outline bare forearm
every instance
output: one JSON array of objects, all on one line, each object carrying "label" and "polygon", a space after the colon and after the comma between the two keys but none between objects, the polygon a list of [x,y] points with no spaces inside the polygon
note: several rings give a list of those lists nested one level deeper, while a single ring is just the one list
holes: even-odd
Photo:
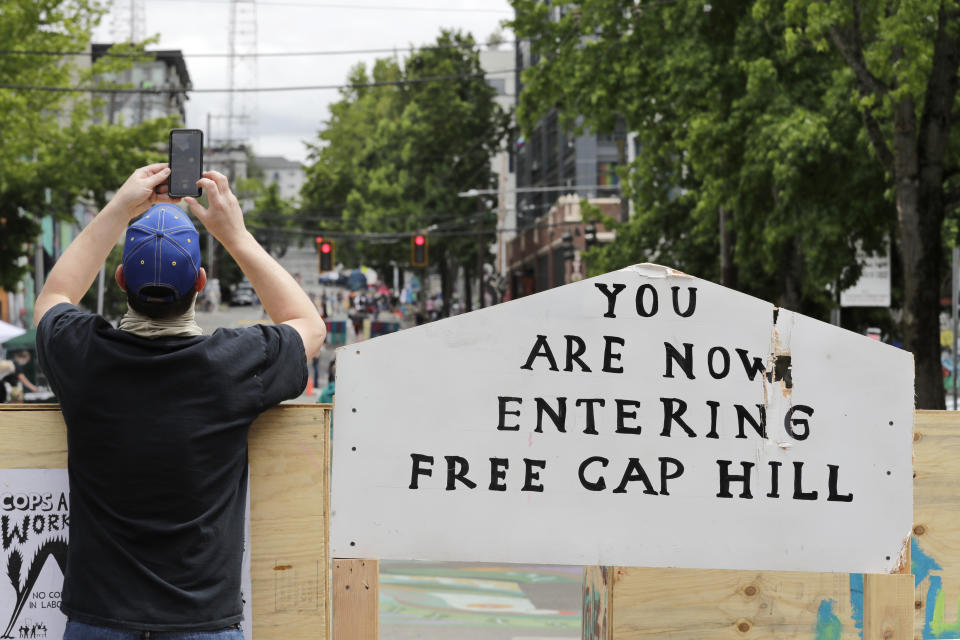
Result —
[{"label": "bare forearm", "polygon": [[130,216],[112,203],[106,206],[74,240],[55,264],[44,285],[38,298],[38,307],[47,299],[52,297],[65,298],[76,305],[89,288],[107,257],[125,229]]},{"label": "bare forearm", "polygon": [[230,189],[227,177],[216,171],[205,172],[197,184],[205,190],[209,200],[209,208],[204,207],[194,198],[185,198],[191,210],[202,222],[207,230],[217,238],[236,261],[253,286],[261,301],[265,310],[274,322],[286,324],[295,329],[301,337],[307,358],[315,357],[322,347],[326,332],[325,325],[316,308],[295,280],[266,252],[246,229],[239,202]]},{"label": "bare forearm", "polygon": [[20,381],[26,388],[32,392],[36,392],[38,390],[36,386],[32,384],[29,380],[25,375],[21,373],[18,377]]},{"label": "bare forearm", "polygon": [[275,324],[298,319],[319,320],[319,315],[315,306],[297,282],[275,259],[266,252],[251,234],[244,232],[235,239],[228,242],[225,247],[250,281],[261,301],[265,310]]}]

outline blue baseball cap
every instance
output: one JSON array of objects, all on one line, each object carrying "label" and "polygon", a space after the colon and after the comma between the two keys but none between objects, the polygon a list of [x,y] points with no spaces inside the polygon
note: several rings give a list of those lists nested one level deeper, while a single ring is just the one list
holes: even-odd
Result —
[{"label": "blue baseball cap", "polygon": [[127,290],[143,302],[171,302],[186,296],[194,289],[201,263],[201,252],[198,232],[187,214],[179,208],[170,204],[158,204],[153,206],[141,217],[126,229],[122,261]]}]

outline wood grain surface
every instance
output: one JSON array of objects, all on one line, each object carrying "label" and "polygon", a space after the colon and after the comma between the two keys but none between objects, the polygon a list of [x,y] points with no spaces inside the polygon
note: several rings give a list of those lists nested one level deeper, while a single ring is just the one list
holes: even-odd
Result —
[{"label": "wood grain surface", "polygon": [[[604,567],[613,577],[605,587],[610,593],[605,622],[615,640],[655,637],[673,640],[727,638],[839,639],[856,638],[914,638],[921,640],[960,638],[960,413],[917,410],[914,427],[914,523],[911,544],[902,566],[913,574],[894,575],[721,571]],[[602,622],[589,617],[605,611],[585,595],[583,627],[586,631],[603,628]],[[603,584],[599,566],[585,569],[584,594]]]},{"label": "wood grain surface", "polygon": [[332,600],[333,608],[333,639],[338,640],[377,640],[379,633],[379,561],[374,559],[344,559],[338,558],[333,560]]}]

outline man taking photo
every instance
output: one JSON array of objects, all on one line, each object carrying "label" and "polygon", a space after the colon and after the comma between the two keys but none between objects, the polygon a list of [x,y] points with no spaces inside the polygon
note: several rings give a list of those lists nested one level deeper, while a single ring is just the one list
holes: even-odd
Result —
[{"label": "man taking photo", "polygon": [[[307,384],[307,360],[319,352],[325,337],[325,324],[304,291],[246,230],[240,206],[223,174],[206,171],[197,184],[207,191],[208,208],[186,197],[191,212],[228,251],[249,279],[274,324],[219,330],[205,337],[194,320],[194,302],[206,283],[196,228],[164,186],[170,169],[163,162],[136,170],[56,263],[35,303],[38,359],[60,401],[67,428],[71,518],[69,548],[61,606],[68,619],[64,640],[131,640],[144,638],[241,640],[242,609],[240,583],[247,473],[247,433],[257,415],[286,399],[297,397]],[[103,318],[76,308],[120,236],[124,236],[123,260],[114,277],[127,294],[129,307],[116,330]]]}]

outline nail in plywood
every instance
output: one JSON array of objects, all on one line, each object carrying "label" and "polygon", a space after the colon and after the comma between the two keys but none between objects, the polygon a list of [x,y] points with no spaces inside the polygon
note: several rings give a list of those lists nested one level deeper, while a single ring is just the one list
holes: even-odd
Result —
[{"label": "nail in plywood", "polygon": [[[253,637],[259,639],[282,637],[286,640],[312,640],[329,637],[328,602],[329,585],[328,556],[328,455],[329,409],[315,405],[285,405],[265,412],[252,426],[249,439],[251,510],[251,529]],[[54,405],[0,407],[0,468],[65,468],[67,463],[65,427],[58,406]]]},{"label": "nail in plywood", "polygon": [[379,632],[378,604],[379,564],[377,560],[369,559],[333,559],[333,640],[377,640]]}]

